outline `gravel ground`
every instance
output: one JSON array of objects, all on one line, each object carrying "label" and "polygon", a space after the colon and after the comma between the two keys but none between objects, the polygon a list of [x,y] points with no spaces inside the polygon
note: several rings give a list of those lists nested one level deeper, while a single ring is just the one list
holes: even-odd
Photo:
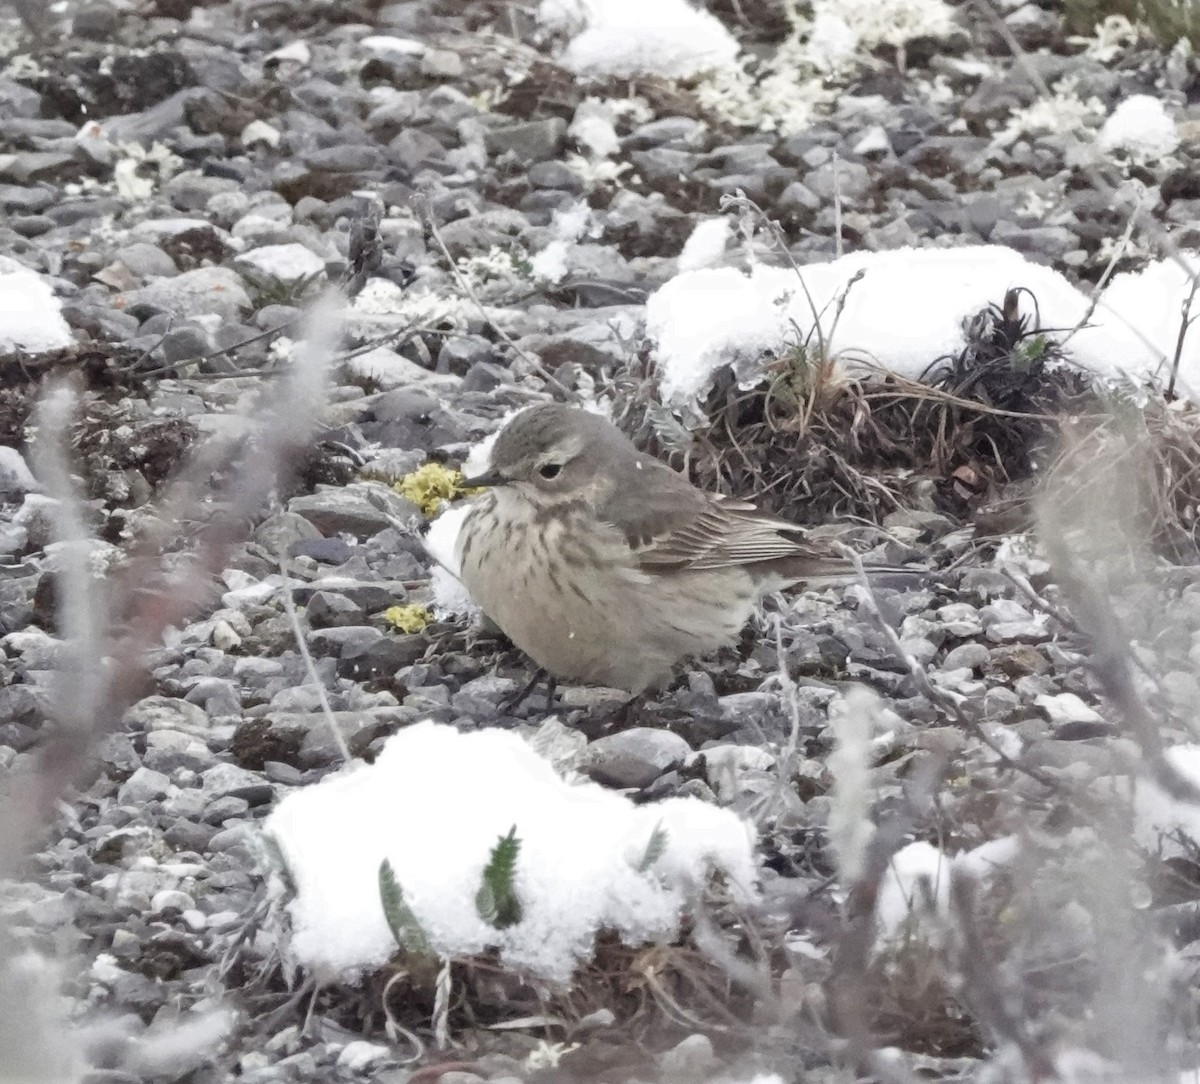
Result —
[{"label": "gravel ground", "polygon": [[[66,1013],[92,1082],[409,1080],[408,1044],[390,1042],[372,984],[289,1001],[272,936],[252,933],[264,886],[248,835],[286,794],[334,768],[337,754],[277,590],[259,590],[286,548],[310,652],[351,751],[369,757],[389,734],[415,720],[537,728],[553,715],[590,740],[576,762],[597,780],[653,798],[689,793],[751,812],[762,826],[771,969],[787,1009],[729,1024],[697,999],[684,1017],[635,1030],[623,1011],[611,1027],[490,1032],[488,1021],[540,1011],[527,992],[455,1012],[443,1080],[704,1080],[729,1068],[832,1080],[839,1048],[826,1033],[868,1005],[872,1031],[912,1069],[943,1079],[1011,1079],[1072,1049],[1119,1061],[1160,1028],[1154,1059],[1181,1058],[1195,1032],[1194,913],[1200,871],[1187,848],[1157,862],[1134,849],[1111,793],[1138,750],[1088,661],[1091,622],[995,515],[917,505],[886,517],[894,556],[920,560],[937,574],[914,591],[833,589],[773,601],[737,649],[695,666],[622,731],[603,691],[563,688],[552,709],[535,696],[511,714],[500,705],[528,674],[510,646],[448,613],[418,632],[396,632],[383,612],[431,599],[422,510],[386,485],[431,458],[454,464],[509,411],[544,394],[546,373],[572,391],[646,395],[640,330],[646,296],[670,278],[690,230],[739,190],[782,224],[799,263],[854,249],[996,242],[1094,284],[1129,216],[1091,177],[1154,192],[1150,216],[1186,245],[1200,223],[1200,110],[1191,58],[1128,42],[1103,55],[1070,41],[1056,11],[1030,4],[1000,11],[1050,90],[1111,108],[1132,93],[1152,93],[1175,109],[1183,143],[1172,159],[1131,165],[1080,163],[1071,132],[1051,126],[995,137],[1041,95],[990,20],[964,4],[948,39],[880,50],[794,135],[737,127],[689,86],[650,77],[586,84],[558,67],[524,7],[489,3],[152,3],[138,8],[95,1],[37,15],[42,40],[13,18],[0,24],[0,253],[49,276],[77,345],[5,357],[0,436],[21,454],[37,379],[48,370],[81,372],[87,393],[72,439],[104,561],[158,516],[151,501],[172,468],[205,437],[249,434],[264,377],[299,337],[301,310],[326,278],[359,290],[318,441],[228,554],[199,617],[170,635],[120,729],[104,738],[96,768],[2,897],[9,959],[28,948],[50,954],[62,972],[10,966],[8,1008],[13,1079],[68,1080],[66,1027],[45,1016],[46,1038],[17,1009]],[[1025,841],[1021,867],[956,927],[965,957],[948,964],[946,945],[888,952],[847,971],[861,924],[829,891],[831,705],[850,681],[880,694],[872,772],[876,821],[897,836],[958,851],[1013,834]],[[19,456],[0,448],[0,768],[12,776],[40,747],[61,647],[53,626],[48,519]],[[1168,743],[1181,739],[1200,690],[1191,651],[1200,623],[1197,588],[1178,575],[1118,598]],[[779,43],[781,4],[710,5],[762,53]],[[582,199],[593,223],[552,283],[529,268]],[[603,162],[588,156],[581,123],[604,100],[620,144]],[[428,1005],[397,1005],[402,1023],[430,1040]],[[1117,267],[1135,266],[1153,232],[1139,233]],[[361,44],[370,34],[419,42],[421,49]],[[66,1001],[42,1005],[35,993],[62,980]]]}]

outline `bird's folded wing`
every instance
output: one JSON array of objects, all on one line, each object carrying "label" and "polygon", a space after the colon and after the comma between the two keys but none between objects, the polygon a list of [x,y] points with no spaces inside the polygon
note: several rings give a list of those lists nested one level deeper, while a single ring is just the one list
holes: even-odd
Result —
[{"label": "bird's folded wing", "polygon": [[659,572],[684,569],[711,570],[797,556],[807,549],[797,540],[801,530],[794,525],[762,515],[749,503],[700,495],[704,498],[690,507],[675,507],[671,513],[645,517],[630,531],[631,524],[625,524],[626,536],[638,562],[646,571]]}]

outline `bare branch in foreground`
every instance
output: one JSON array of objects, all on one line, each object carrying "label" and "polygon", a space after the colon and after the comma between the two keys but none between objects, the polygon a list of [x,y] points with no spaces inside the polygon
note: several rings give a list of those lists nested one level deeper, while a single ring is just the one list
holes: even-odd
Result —
[{"label": "bare branch in foreground", "polygon": [[[59,628],[68,639],[65,666],[55,717],[28,770],[17,775],[0,812],[7,829],[0,844],[0,874],[7,872],[56,814],[58,804],[85,776],[95,741],[118,727],[125,711],[140,695],[149,654],[159,646],[165,629],[185,622],[211,594],[213,577],[222,570],[231,549],[268,502],[280,476],[309,445],[325,402],[329,363],[339,343],[342,325],[340,300],[332,294],[314,306],[308,320],[309,334],[288,372],[269,391],[250,440],[241,446],[216,441],[199,452],[157,505],[157,524],[134,546],[124,567],[112,577],[103,600],[85,554],[89,542],[81,503],[73,490],[62,442],[74,397],[62,389],[52,391],[40,410],[37,463],[56,502],[55,517],[65,561],[58,600]],[[190,542],[184,554],[167,555],[170,543]],[[214,486],[212,475],[224,475]]]}]

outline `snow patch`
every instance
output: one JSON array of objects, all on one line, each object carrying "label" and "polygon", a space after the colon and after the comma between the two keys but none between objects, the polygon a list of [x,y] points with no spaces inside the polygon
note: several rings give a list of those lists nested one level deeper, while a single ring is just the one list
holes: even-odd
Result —
[{"label": "snow patch", "polygon": [[687,78],[712,69],[733,66],[739,49],[736,40],[716,17],[681,0],[543,0],[538,11],[539,22],[551,29],[568,30],[574,34],[560,58],[563,64],[580,76],[624,78],[648,73],[666,78]]},{"label": "snow patch", "polygon": [[[1155,261],[1142,270],[1117,275],[1102,294],[1087,326],[1073,332],[1089,309],[1089,298],[1059,273],[1002,246],[969,246],[950,249],[911,249],[854,253],[833,261],[795,269],[756,265],[747,272],[733,268],[687,270],[666,283],[647,301],[647,334],[655,343],[662,400],[681,414],[693,412],[720,366],[732,365],[741,387],[751,387],[765,378],[765,362],[803,344],[812,354],[822,348],[849,370],[883,369],[916,380],[936,358],[960,351],[965,342],[964,320],[1003,300],[1007,289],[1024,286],[1036,299],[1042,327],[1054,329],[1073,362],[1101,376],[1139,381],[1164,378],[1178,341],[1182,308],[1192,288],[1191,273],[1200,273],[1200,254],[1184,253],[1186,268],[1171,258]],[[1179,387],[1200,400],[1200,335],[1187,335],[1181,353]],[[1032,301],[1022,296],[1021,310],[1032,314]]]},{"label": "snow patch", "polygon": [[[681,921],[712,868],[723,872],[737,898],[752,900],[756,873],[752,828],[737,816],[696,799],[678,798],[640,805],[592,783],[568,784],[515,734],[494,729],[461,734],[449,726],[424,721],[391,737],[373,765],[359,765],[286,796],[264,826],[281,848],[298,895],[287,905],[292,927],[291,948],[297,960],[320,978],[351,979],[386,962],[396,949],[379,900],[378,877],[382,860],[389,860],[406,901],[434,951],[443,956],[468,956],[496,946],[505,965],[553,982],[567,982],[578,964],[590,958],[598,930],[613,930],[629,945],[678,936]],[[498,931],[480,918],[474,901],[493,845],[514,827],[521,845],[514,879],[524,916],[514,925]],[[654,837],[663,837],[663,853],[643,873],[639,868]]]},{"label": "snow patch", "polygon": [[677,262],[678,270],[682,272],[708,267],[720,261],[723,256],[732,231],[732,224],[730,219],[724,216],[706,218],[697,223],[684,245]]},{"label": "snow patch", "polygon": [[1134,95],[1121,102],[1103,124],[1097,137],[1098,147],[1107,152],[1122,151],[1132,160],[1142,163],[1158,160],[1172,154],[1179,146],[1180,138],[1175,122],[1168,114],[1162,102],[1157,98],[1147,95]]},{"label": "snow patch", "polygon": [[1085,314],[1088,299],[1058,272],[1030,262],[1011,249],[998,246],[977,246],[951,249],[900,249],[881,253],[862,252],[799,269],[756,266],[747,273],[732,268],[684,272],[664,285],[647,302],[647,333],[656,343],[663,401],[682,410],[704,395],[718,366],[732,364],[743,387],[752,386],[763,378],[762,355],[769,351],[778,354],[805,341],[816,350],[818,324],[827,350],[852,366],[882,368],[916,380],[937,357],[959,350],[964,343],[963,321],[990,303],[1000,303],[1009,287],[1025,286],[1037,297],[1044,325],[1070,328]]},{"label": "snow patch", "polygon": [[43,277],[11,258],[0,256],[0,352],[21,350],[33,353],[64,348],[73,344],[74,338],[62,314],[62,306]]}]

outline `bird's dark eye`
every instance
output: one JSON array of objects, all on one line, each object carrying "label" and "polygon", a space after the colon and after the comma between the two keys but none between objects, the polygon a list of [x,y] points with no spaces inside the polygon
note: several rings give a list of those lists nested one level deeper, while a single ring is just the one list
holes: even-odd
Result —
[{"label": "bird's dark eye", "polygon": [[547,480],[551,480],[558,476],[562,469],[562,464],[556,463],[547,463],[538,469],[541,477]]}]

